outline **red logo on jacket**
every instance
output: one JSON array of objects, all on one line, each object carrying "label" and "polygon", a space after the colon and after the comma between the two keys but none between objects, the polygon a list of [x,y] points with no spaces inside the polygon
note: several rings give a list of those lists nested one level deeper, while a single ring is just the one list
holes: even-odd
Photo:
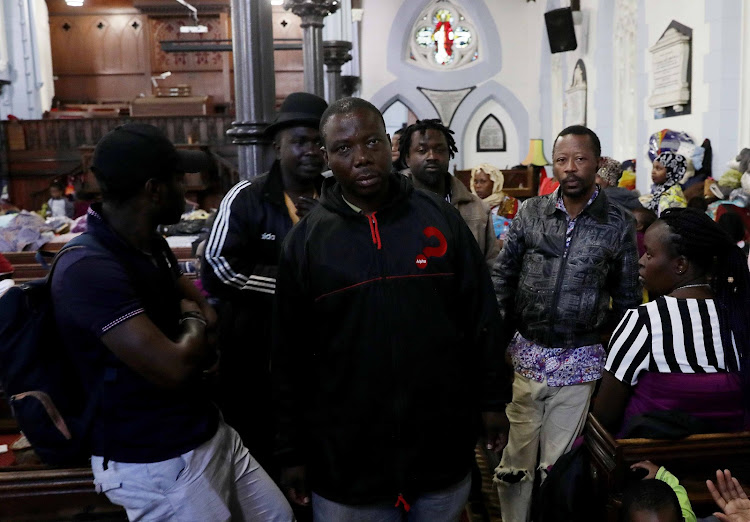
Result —
[{"label": "red logo on jacket", "polygon": [[436,237],[439,243],[437,247],[428,246],[424,248],[421,254],[417,255],[416,260],[416,266],[421,269],[426,268],[429,257],[442,257],[447,251],[447,242],[441,231],[435,227],[430,226],[424,229],[423,234],[428,238]]}]

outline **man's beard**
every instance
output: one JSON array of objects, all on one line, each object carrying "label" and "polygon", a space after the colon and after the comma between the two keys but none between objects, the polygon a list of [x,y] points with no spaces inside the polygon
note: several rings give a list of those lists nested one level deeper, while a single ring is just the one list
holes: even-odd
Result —
[{"label": "man's beard", "polygon": [[422,169],[418,174],[413,173],[417,180],[423,184],[429,186],[434,186],[438,185],[441,180],[446,176],[447,172],[441,169],[431,170]]}]

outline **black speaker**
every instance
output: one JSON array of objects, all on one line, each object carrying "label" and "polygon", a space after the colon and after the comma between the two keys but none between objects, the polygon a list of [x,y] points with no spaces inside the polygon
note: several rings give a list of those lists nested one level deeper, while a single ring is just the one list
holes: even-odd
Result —
[{"label": "black speaker", "polygon": [[561,8],[550,11],[544,14],[551,53],[556,53],[574,50],[577,48],[577,42],[575,34],[571,7]]}]

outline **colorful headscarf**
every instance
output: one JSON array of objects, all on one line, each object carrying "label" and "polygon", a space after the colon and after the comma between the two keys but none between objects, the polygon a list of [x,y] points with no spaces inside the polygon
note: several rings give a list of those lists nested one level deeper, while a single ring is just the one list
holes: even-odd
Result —
[{"label": "colorful headscarf", "polygon": [[685,174],[687,167],[687,163],[684,156],[668,151],[660,153],[653,162],[658,162],[666,168],[666,178],[664,182],[659,184],[653,184],[651,188],[652,199],[647,206],[650,210],[657,211],[660,198],[664,192],[679,182]]},{"label": "colorful headscarf", "polygon": [[597,175],[608,182],[609,186],[616,187],[623,172],[622,164],[610,157],[602,156],[602,165],[597,172]]},{"label": "colorful headscarf", "polygon": [[491,208],[500,205],[505,200],[506,196],[502,191],[504,183],[504,177],[501,171],[496,167],[486,163],[482,163],[473,168],[471,172],[471,179],[470,184],[472,193],[476,195],[474,187],[474,179],[476,174],[481,171],[488,175],[488,176],[493,183],[493,189],[491,194],[482,200]]}]

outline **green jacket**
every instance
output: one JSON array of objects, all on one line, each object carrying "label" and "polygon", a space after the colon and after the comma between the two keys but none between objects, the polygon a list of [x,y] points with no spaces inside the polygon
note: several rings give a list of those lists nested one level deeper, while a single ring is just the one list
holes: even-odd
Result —
[{"label": "green jacket", "polygon": [[678,479],[662,466],[657,472],[655,478],[668,484],[673,489],[676,494],[680,504],[685,522],[696,522],[696,516],[693,511],[685,488],[681,486]]}]

